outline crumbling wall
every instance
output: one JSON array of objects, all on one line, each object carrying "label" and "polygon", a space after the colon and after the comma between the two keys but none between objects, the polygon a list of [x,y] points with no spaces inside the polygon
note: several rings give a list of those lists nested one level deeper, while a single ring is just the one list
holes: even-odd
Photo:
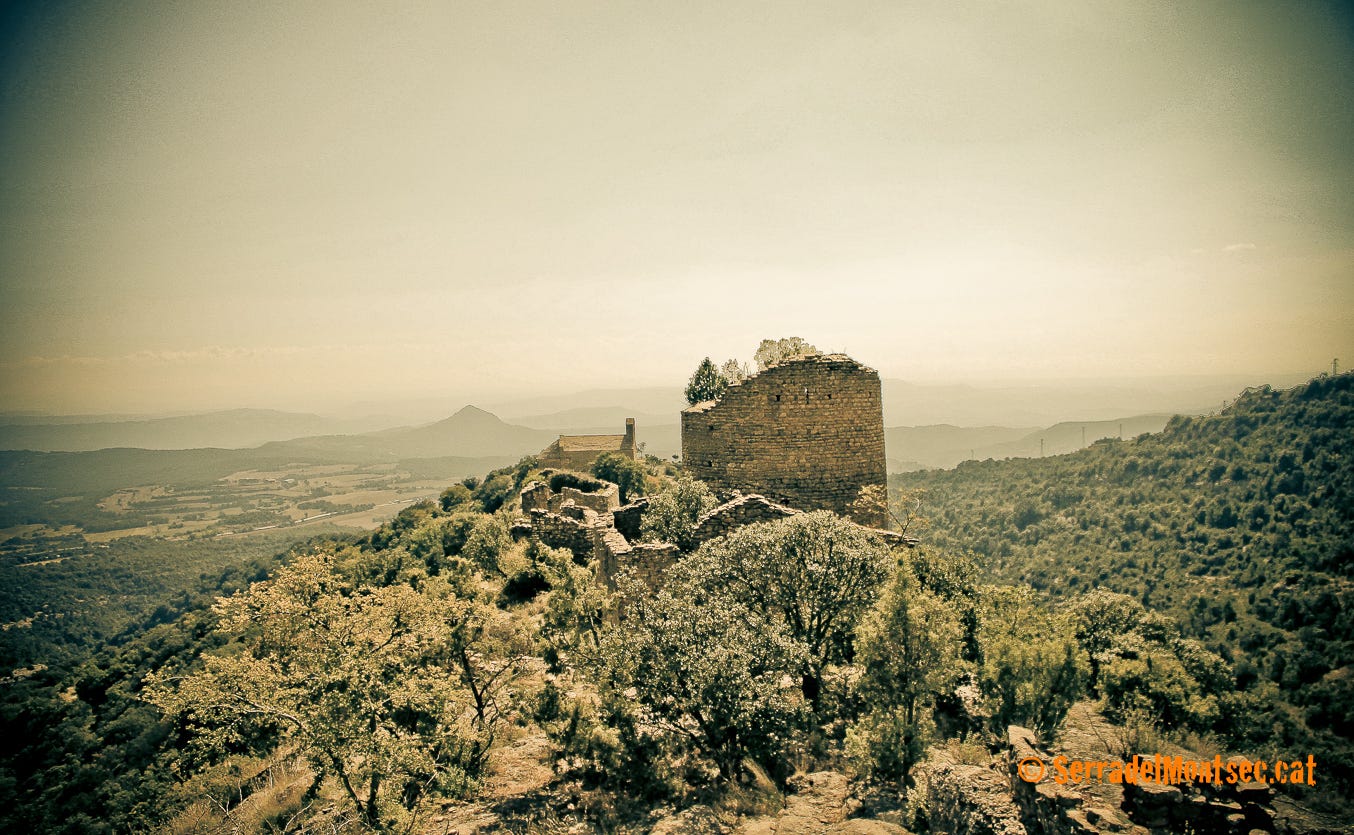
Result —
[{"label": "crumbling wall", "polygon": [[[1115,832],[1130,835],[1168,835],[1185,832],[1243,835],[1255,832],[1311,833],[1312,829],[1276,821],[1272,786],[1257,782],[1228,784],[1225,779],[1182,781],[1173,784],[1157,781],[1157,753],[1137,755],[1136,774],[1144,775],[1140,763],[1148,763],[1148,775],[1117,783],[1096,779],[1059,785],[1053,778],[1053,766],[1049,765],[1044,779],[1031,783],[1021,779],[1021,762],[1035,758],[1048,765],[1059,752],[1075,759],[1086,759],[1086,752],[1069,753],[1060,746],[1050,752],[1039,745],[1030,730],[1012,725],[1008,730],[1006,760],[1012,794],[1029,832],[1044,835],[1108,835]],[[1062,733],[1079,730],[1073,725],[1089,725],[1102,720],[1083,703],[1072,710]],[[1173,753],[1187,760],[1214,761],[1219,768],[1240,759],[1209,758],[1180,748]],[[1134,758],[1103,750],[1092,759],[1133,762]]]},{"label": "crumbling wall", "polygon": [[548,483],[531,482],[520,492],[525,517],[514,522],[511,532],[515,540],[534,536],[545,546],[568,549],[579,563],[598,560],[597,572],[600,579],[612,588],[618,571],[629,569],[654,588],[661,585],[662,572],[680,556],[679,548],[669,543],[631,543],[618,527],[617,520],[623,520],[623,529],[630,529],[635,540],[647,500],[620,508],[618,485],[588,477],[588,481],[602,485],[598,489],[584,490],[562,483],[558,492],[552,491]]},{"label": "crumbling wall", "polygon": [[528,528],[520,533],[535,536],[541,543],[550,547],[567,549],[579,560],[585,562],[593,557],[594,534],[593,530],[599,523],[599,516],[592,509],[568,505],[559,513],[541,509],[532,509],[527,516]]},{"label": "crumbling wall", "polygon": [[568,486],[562,487],[559,494],[561,505],[571,502],[577,505],[588,507],[600,514],[609,514],[614,510],[620,507],[619,494],[619,487],[615,484],[604,482],[604,486],[601,490],[587,491]]},{"label": "crumbling wall", "polygon": [[552,492],[547,484],[533,480],[523,488],[520,494],[522,512],[527,513],[533,510],[549,510]]},{"label": "crumbling wall", "polygon": [[697,546],[750,524],[776,520],[799,514],[801,511],[775,503],[761,495],[751,494],[740,496],[709,511],[697,521],[693,537]]},{"label": "crumbling wall", "polygon": [[886,480],[881,384],[878,373],[845,356],[838,354],[796,358],[783,362],[728,388],[721,400],[694,405],[682,413],[682,459],[689,472],[715,490],[758,493],[802,510],[827,509],[852,517],[864,524],[882,527],[887,522],[878,511],[852,514],[852,505],[866,486],[884,487]]},{"label": "crumbling wall", "polygon": [[613,527],[606,526],[594,530],[594,553],[597,558],[597,578],[609,588],[615,590],[615,578],[622,570],[629,570],[653,589],[661,588],[663,582],[663,572],[678,560],[681,554],[676,545],[669,543],[644,543],[632,544]]},{"label": "crumbling wall", "polygon": [[648,497],[641,497],[632,502],[617,509],[613,513],[613,523],[617,530],[628,540],[632,542],[639,540],[643,516],[648,507],[649,501]]}]

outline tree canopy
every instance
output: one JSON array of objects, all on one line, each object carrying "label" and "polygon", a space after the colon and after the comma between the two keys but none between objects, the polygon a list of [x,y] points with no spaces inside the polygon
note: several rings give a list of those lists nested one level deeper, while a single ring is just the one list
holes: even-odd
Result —
[{"label": "tree canopy", "polygon": [[706,401],[717,400],[723,395],[728,386],[728,381],[718,370],[710,358],[706,357],[702,361],[690,379],[684,392],[687,402],[692,405]]},{"label": "tree canopy", "polygon": [[816,347],[799,337],[790,337],[774,340],[764,338],[754,353],[754,361],[759,372],[764,370],[772,365],[795,357],[816,355],[821,353]]},{"label": "tree canopy", "polygon": [[358,587],[336,570],[330,554],[309,554],[217,606],[222,632],[241,640],[240,652],[206,655],[203,668],[182,678],[162,672],[150,678],[146,698],[194,732],[195,744],[209,755],[288,742],[308,758],[319,780],[332,773],[367,827],[382,830],[392,821],[392,806],[410,809],[429,791],[455,795],[466,793],[482,768],[499,718],[494,700],[514,665],[512,658],[484,651],[497,637],[493,610],[456,596],[446,584],[429,577],[419,591],[406,584]]},{"label": "tree canopy", "polygon": [[895,561],[885,548],[858,526],[825,510],[793,516],[777,522],[750,525],[712,541],[668,572],[675,582],[705,589],[718,589],[721,597],[746,605],[761,630],[779,634],[799,647],[803,661],[798,671],[806,699],[817,702],[822,674],[827,665],[848,659],[856,622],[876,598],[878,589],[888,577]]}]

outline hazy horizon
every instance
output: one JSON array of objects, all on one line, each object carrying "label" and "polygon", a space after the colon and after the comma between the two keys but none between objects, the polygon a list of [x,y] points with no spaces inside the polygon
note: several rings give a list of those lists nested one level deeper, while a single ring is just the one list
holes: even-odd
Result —
[{"label": "hazy horizon", "polygon": [[[1218,409],[1249,387],[1268,385],[1282,389],[1301,384],[1316,375],[1303,373],[1263,375],[1184,375],[1167,377],[941,381],[930,383],[883,377],[886,425],[891,427],[939,425],[1029,427],[1065,422],[1095,421],[1151,414],[1194,413]],[[430,424],[443,420],[467,408],[482,409],[509,423],[530,423],[530,419],[625,408],[630,416],[642,415],[643,425],[677,424],[683,401],[681,381],[659,386],[524,392],[502,399],[466,399],[453,394],[368,401],[337,402],[324,409],[286,409],[245,403],[217,409],[140,412],[64,413],[0,409],[0,424],[78,424],[130,421],[148,421],[239,412],[275,412],[285,415],[314,415],[326,420],[364,423],[365,428],[346,430],[342,433]],[[573,432],[588,424],[587,418],[571,417],[559,426]],[[907,397],[913,390],[922,394],[919,401]],[[599,432],[607,420],[594,421]]]},{"label": "hazy horizon", "polygon": [[1354,359],[1354,19],[1341,3],[1291,5],[1056,3],[958,8],[946,3],[640,6],[596,4],[223,5],[92,2],[9,3],[0,17],[0,411],[155,414],[245,407],[331,413],[369,404],[485,404],[579,390],[681,385],[701,357],[749,359],[760,338],[800,335],[827,351],[845,351],[890,379],[927,383],[1015,384],[1229,378],[1258,382],[1314,375]]}]

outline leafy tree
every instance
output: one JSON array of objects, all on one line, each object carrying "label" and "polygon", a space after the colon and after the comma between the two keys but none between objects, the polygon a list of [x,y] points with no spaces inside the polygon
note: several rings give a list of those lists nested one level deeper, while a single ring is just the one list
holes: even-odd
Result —
[{"label": "leafy tree", "polygon": [[735,778],[746,757],[772,772],[782,772],[797,728],[803,725],[807,710],[797,691],[781,685],[786,673],[799,667],[798,647],[782,634],[760,628],[750,606],[728,598],[710,602],[701,587],[681,580],[656,593],[636,581],[623,586],[625,621],[604,633],[599,650],[603,695],[609,702],[630,701],[642,710],[639,717],[649,733],[663,738],[667,760],[676,763],[693,755],[711,760],[726,781]]},{"label": "leafy tree", "polygon": [[[809,749],[814,727],[826,719],[818,702],[827,667],[851,660],[854,630],[895,563],[891,555],[862,529],[830,513],[820,512],[750,526],[711,542],[669,568],[657,593],[635,579],[621,579],[618,606],[624,615],[602,631],[595,653],[586,653],[590,678],[601,683],[600,706],[580,706],[568,715],[610,721],[609,731],[581,732],[574,721],[557,729],[559,740],[572,740],[574,754],[596,766],[646,771],[645,783],[662,782],[664,773],[693,758],[713,765],[725,780],[736,776],[745,757],[774,775],[785,777],[795,754]],[[568,630],[571,620],[581,614],[580,628],[595,622],[562,597],[558,621]],[[615,745],[595,746],[599,735],[615,739]]]},{"label": "leafy tree", "polygon": [[861,770],[877,778],[892,781],[905,779],[924,751],[930,729],[926,708],[933,705],[938,695],[954,687],[962,670],[960,624],[948,604],[922,587],[905,561],[858,629],[855,661],[863,670],[858,689],[866,712],[847,735],[848,751]]},{"label": "leafy tree", "polygon": [[546,661],[555,669],[576,660],[575,656],[592,658],[600,641],[607,612],[612,610],[608,592],[596,579],[592,571],[576,564],[571,553],[564,549],[550,549],[533,540],[527,548],[527,555],[539,569],[550,587],[540,632]]},{"label": "leafy tree", "polygon": [[1148,610],[1131,597],[1098,590],[1075,600],[1070,610],[1076,637],[1089,656],[1099,692],[1104,696],[1109,714],[1116,717],[1145,716],[1164,729],[1187,728],[1199,731],[1209,731],[1220,716],[1218,696],[1231,689],[1232,674],[1224,661],[1195,641],[1181,639],[1172,619]]},{"label": "leafy tree", "polygon": [[689,550],[695,545],[693,536],[697,519],[717,506],[717,501],[706,485],[684,473],[680,473],[663,490],[651,497],[641,522],[641,534],[644,541],[674,543],[684,550]]},{"label": "leafy tree", "polygon": [[505,576],[505,572],[500,564],[500,559],[512,545],[507,518],[501,514],[479,515],[475,517],[470,530],[460,551],[461,556],[484,571]]},{"label": "leafy tree", "polygon": [[816,347],[799,337],[791,337],[775,340],[763,339],[753,356],[759,372],[765,370],[772,365],[796,357],[817,355],[821,353]]},{"label": "leafy tree", "polygon": [[1164,648],[1144,646],[1132,651],[1124,651],[1112,658],[1101,670],[1101,689],[1105,697],[1109,715],[1122,719],[1134,716],[1150,717],[1154,725],[1166,729],[1187,728],[1197,730],[1210,730],[1219,717],[1219,705],[1216,696],[1202,692],[1199,682],[1187,671],[1177,656]]},{"label": "leafy tree", "polygon": [[685,390],[685,396],[688,403],[692,405],[707,401],[717,400],[721,398],[728,386],[728,381],[722,376],[709,357],[705,357],[702,361],[690,379]]},{"label": "leafy tree", "polygon": [[739,383],[751,376],[751,372],[748,364],[732,358],[725,361],[719,368],[720,375],[730,384]]},{"label": "leafy tree", "polygon": [[463,484],[458,483],[452,485],[442,492],[439,497],[439,505],[444,512],[449,512],[469,504],[475,500],[470,489]]},{"label": "leafy tree", "polygon": [[805,699],[817,707],[823,674],[828,665],[849,659],[856,622],[876,598],[878,589],[888,577],[895,562],[886,549],[857,526],[828,511],[816,511],[773,522],[750,525],[710,542],[668,571],[674,581],[705,589],[718,589],[721,599],[743,601],[753,614],[757,627],[801,648],[802,666],[797,670]]},{"label": "leafy tree", "polygon": [[471,512],[456,512],[440,524],[442,550],[445,555],[460,555],[477,523],[482,517],[481,513]]},{"label": "leafy tree", "polygon": [[1061,722],[1071,705],[1083,694],[1086,668],[1067,616],[1049,613],[1036,604],[1032,589],[1026,586],[989,586],[983,590],[979,636],[983,660],[978,670],[979,685],[993,703],[992,730],[1001,734],[1009,724],[1020,724],[1032,728],[1042,735],[1050,734]]},{"label": "leafy tree", "polygon": [[480,503],[486,513],[493,513],[500,509],[514,494],[514,479],[506,473],[501,473],[488,478],[474,488],[473,495]]},{"label": "leafy tree", "polygon": [[1037,503],[1032,501],[1023,501],[1017,504],[1013,512],[1013,524],[1018,531],[1036,524],[1044,518],[1044,514]]},{"label": "leafy tree", "polygon": [[1070,613],[1075,637],[1087,655],[1090,669],[1091,687],[1098,687],[1101,667],[1113,657],[1117,647],[1133,635],[1161,641],[1170,627],[1163,615],[1147,611],[1141,603],[1129,596],[1098,589],[1080,597],[1071,604]]},{"label": "leafy tree", "polygon": [[592,475],[618,485],[620,492],[621,503],[628,503],[637,497],[645,494],[646,469],[639,462],[615,452],[608,452],[600,455],[595,459],[591,471]]},{"label": "leafy tree", "polygon": [[364,822],[376,830],[386,829],[400,806],[410,810],[429,790],[456,795],[468,792],[484,763],[498,716],[493,700],[510,677],[514,662],[491,650],[491,614],[474,602],[456,597],[435,580],[427,580],[421,593],[406,585],[355,587],[335,569],[330,555],[312,554],[301,557],[270,579],[218,604],[221,633],[241,639],[241,652],[206,656],[203,669],[179,679],[164,671],[149,678],[146,697],[195,735],[199,749],[226,753],[254,741],[286,740],[308,757],[318,779],[331,774]]}]

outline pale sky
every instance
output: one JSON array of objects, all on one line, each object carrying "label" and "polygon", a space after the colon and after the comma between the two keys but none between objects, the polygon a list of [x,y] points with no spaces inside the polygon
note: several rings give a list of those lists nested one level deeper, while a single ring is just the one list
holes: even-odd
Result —
[{"label": "pale sky", "polygon": [[799,335],[827,350],[843,350],[892,379],[944,381],[1316,372],[1354,359],[1354,16],[1334,3],[1064,2],[203,3],[59,2],[7,4],[0,19],[0,410],[151,412],[243,406],[315,410],[433,396],[470,401],[573,389],[682,384],[703,356],[749,358],[760,338]]}]

